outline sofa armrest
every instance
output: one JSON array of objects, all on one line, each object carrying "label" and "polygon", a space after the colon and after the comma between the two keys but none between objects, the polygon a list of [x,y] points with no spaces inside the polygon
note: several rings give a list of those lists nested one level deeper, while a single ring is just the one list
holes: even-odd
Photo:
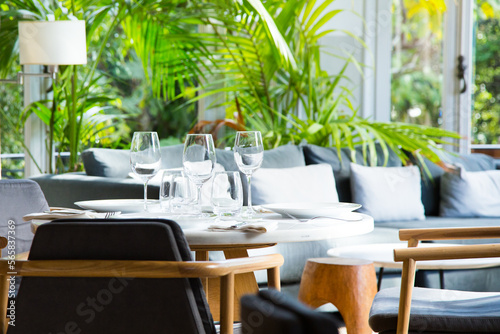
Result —
[{"label": "sofa armrest", "polygon": [[[73,208],[78,208],[74,203],[78,201],[104,199],[139,199],[143,198],[143,185],[140,181],[133,179],[111,178],[107,177],[89,176],[81,172],[74,173],[57,174],[48,174],[32,177],[30,178],[39,184],[46,197],[49,206],[53,206]],[[157,199],[159,196],[159,186],[150,185],[148,188],[148,198]]]}]

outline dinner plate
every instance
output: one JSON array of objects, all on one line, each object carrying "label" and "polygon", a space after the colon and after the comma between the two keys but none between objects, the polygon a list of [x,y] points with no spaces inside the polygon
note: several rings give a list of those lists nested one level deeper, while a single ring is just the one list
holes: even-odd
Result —
[{"label": "dinner plate", "polygon": [[[75,202],[75,204],[85,209],[87,209],[104,212],[115,211],[120,211],[123,213],[133,213],[140,212],[144,211],[144,199],[107,199],[105,200],[97,200],[81,201]],[[160,211],[159,200],[148,200],[148,207],[150,211]]]},{"label": "dinner plate", "polygon": [[280,214],[285,218],[289,218],[288,214],[298,218],[310,218],[319,216],[334,217],[340,217],[361,207],[360,204],[340,202],[341,203],[326,202],[321,203],[285,203],[265,204],[260,206],[264,208]]}]

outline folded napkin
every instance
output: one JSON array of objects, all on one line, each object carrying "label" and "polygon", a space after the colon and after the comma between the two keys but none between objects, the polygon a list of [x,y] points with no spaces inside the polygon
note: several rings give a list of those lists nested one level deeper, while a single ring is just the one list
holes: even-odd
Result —
[{"label": "folded napkin", "polygon": [[218,221],[209,226],[208,229],[212,231],[237,231],[248,232],[263,233],[273,231],[278,228],[278,221],[261,221],[244,222],[238,221]]},{"label": "folded napkin", "polygon": [[[89,218],[93,219],[98,218],[106,218],[110,216],[110,214],[105,212],[103,213],[98,213],[91,211],[87,210],[65,209],[53,209],[49,212],[44,212],[28,214],[22,217],[24,221],[37,220],[51,220],[63,218]],[[117,212],[113,214],[118,214]]]}]

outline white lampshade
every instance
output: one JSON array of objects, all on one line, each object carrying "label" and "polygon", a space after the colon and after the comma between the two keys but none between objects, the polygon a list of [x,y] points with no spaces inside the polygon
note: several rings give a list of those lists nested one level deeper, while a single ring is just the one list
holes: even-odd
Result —
[{"label": "white lampshade", "polygon": [[19,22],[19,37],[20,63],[24,65],[70,65],[87,64],[87,58],[85,21],[25,21]]}]

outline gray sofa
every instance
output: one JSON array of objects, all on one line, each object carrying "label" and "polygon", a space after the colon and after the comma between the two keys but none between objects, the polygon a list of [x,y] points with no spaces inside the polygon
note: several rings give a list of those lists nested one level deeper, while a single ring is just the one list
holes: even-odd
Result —
[{"label": "gray sofa", "polygon": [[[500,225],[500,218],[470,218],[439,217],[441,197],[440,182],[445,173],[443,169],[429,161],[425,161],[432,176],[423,175],[421,185],[422,203],[425,210],[425,220],[375,221],[375,231],[366,235],[348,238],[288,244],[284,243],[269,249],[254,250],[253,254],[278,251],[285,256],[285,264],[281,272],[283,286],[297,287],[305,263],[308,258],[326,256],[327,250],[333,247],[345,245],[393,242],[398,241],[398,229],[405,228],[456,227],[465,226],[493,226]],[[91,149],[81,153],[86,173],[73,173],[58,175],[44,175],[31,178],[39,183],[46,196],[49,205],[71,207],[75,201],[110,198],[141,198],[143,194],[142,183],[127,177],[129,173],[128,150]],[[265,151],[262,168],[283,168],[304,166],[312,164],[326,163],[332,167],[338,195],[341,202],[352,202],[350,162],[352,158],[349,150],[341,150],[339,159],[337,149],[306,144],[304,145],[288,145]],[[445,275],[446,288],[494,291],[500,291],[500,280],[495,279],[500,273],[500,267],[481,270],[470,270],[456,271]],[[483,154],[473,154],[465,156],[447,155],[443,157],[448,163],[459,164],[467,171],[482,171],[495,169],[495,160]],[[177,168],[182,166],[182,145],[162,147],[162,168]],[[226,170],[238,170],[233,158],[232,151],[218,149],[216,153],[218,163],[222,164]],[[439,283],[437,273],[426,272],[423,279],[428,286],[437,287]],[[386,167],[401,166],[401,162],[395,154],[391,153],[387,162]],[[158,186],[150,186],[149,191],[150,198],[158,198]],[[378,158],[377,165],[381,166],[384,162],[382,149],[377,145]],[[363,163],[362,149],[358,149],[355,154],[357,163]],[[259,281],[265,280],[265,276],[258,272],[257,277]]]}]

